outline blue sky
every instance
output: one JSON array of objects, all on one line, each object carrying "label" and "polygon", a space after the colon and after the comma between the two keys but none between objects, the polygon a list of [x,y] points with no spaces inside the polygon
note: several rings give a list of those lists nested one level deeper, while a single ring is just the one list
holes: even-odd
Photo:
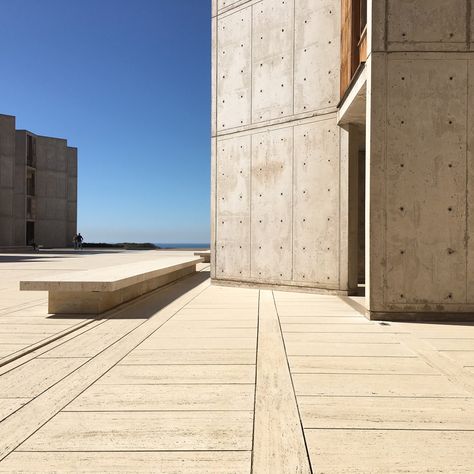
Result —
[{"label": "blue sky", "polygon": [[79,148],[78,227],[88,241],[209,242],[210,80],[210,0],[0,0],[0,113],[16,115],[18,128],[30,129],[33,133],[67,138],[70,145]]}]

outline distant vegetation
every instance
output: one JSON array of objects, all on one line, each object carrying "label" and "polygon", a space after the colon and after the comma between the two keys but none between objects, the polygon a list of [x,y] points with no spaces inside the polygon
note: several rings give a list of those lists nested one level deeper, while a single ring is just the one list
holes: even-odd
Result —
[{"label": "distant vegetation", "polygon": [[131,243],[127,242],[123,243],[92,243],[84,243],[83,246],[85,248],[94,248],[129,249],[144,250],[159,249],[160,247],[152,243]]}]

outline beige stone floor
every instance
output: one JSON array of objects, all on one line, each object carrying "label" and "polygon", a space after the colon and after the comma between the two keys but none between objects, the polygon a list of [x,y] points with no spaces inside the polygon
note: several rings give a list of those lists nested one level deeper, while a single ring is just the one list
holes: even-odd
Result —
[{"label": "beige stone floor", "polygon": [[[0,368],[0,472],[96,472],[223,473],[378,473],[421,472],[470,473],[474,471],[474,326],[369,322],[339,297],[211,286],[205,266],[200,273],[142,298],[105,318],[88,324]],[[117,262],[117,255],[81,257],[77,263],[65,260],[73,268]],[[26,315],[15,318],[47,318],[38,296],[16,312],[37,310],[37,316]],[[23,328],[13,322],[10,334],[24,334]],[[12,317],[7,304],[0,318]],[[123,258],[145,258],[145,254],[119,256]]]},{"label": "beige stone floor", "polygon": [[116,265],[177,255],[186,255],[193,256],[193,251],[106,251],[84,250],[78,253],[71,250],[52,250],[25,254],[0,254],[0,366],[7,361],[25,352],[42,345],[49,341],[85,326],[92,322],[91,318],[78,317],[77,315],[65,316],[55,316],[47,313],[47,292],[19,291],[19,280],[49,275],[55,275]]}]

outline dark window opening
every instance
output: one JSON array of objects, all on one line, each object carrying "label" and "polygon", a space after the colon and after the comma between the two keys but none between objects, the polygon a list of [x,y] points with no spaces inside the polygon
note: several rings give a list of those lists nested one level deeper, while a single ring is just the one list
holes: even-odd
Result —
[{"label": "dark window opening", "polygon": [[29,135],[27,135],[27,165],[33,167],[37,166],[36,165],[36,140],[33,136]]},{"label": "dark window opening", "polygon": [[32,173],[28,175],[27,180],[27,195],[30,196],[35,196],[35,177],[34,173]]},{"label": "dark window opening", "polygon": [[26,215],[27,219],[35,219],[36,217],[35,213],[36,209],[36,203],[34,198],[32,197],[27,197],[26,200]]},{"label": "dark window opening", "polygon": [[26,224],[26,245],[30,245],[34,243],[35,241],[35,223],[31,221],[27,221]]}]

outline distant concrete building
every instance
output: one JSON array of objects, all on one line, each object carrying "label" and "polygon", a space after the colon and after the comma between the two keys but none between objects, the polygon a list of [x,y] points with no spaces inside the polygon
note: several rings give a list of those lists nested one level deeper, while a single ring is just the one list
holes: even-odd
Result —
[{"label": "distant concrete building", "polygon": [[15,129],[15,117],[0,114],[0,247],[25,246],[32,242],[47,247],[63,247],[72,245],[72,239],[76,231],[77,223],[77,149],[67,146],[67,141],[63,139],[39,136],[28,131]]},{"label": "distant concrete building", "polygon": [[365,304],[368,315],[375,319],[420,319],[472,317],[474,313],[474,197],[474,15],[469,0],[213,0],[212,23],[213,36],[212,173],[212,280],[217,283],[260,285],[355,295],[365,283]]}]

